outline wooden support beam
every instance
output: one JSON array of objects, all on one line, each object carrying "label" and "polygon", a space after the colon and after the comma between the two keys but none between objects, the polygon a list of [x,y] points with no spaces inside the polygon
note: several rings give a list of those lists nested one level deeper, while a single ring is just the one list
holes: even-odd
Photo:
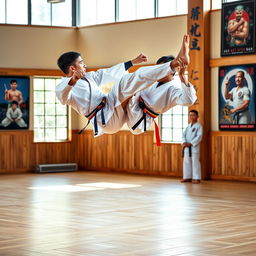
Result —
[{"label": "wooden support beam", "polygon": [[212,59],[209,61],[209,65],[212,69],[214,67],[225,66],[236,65],[251,64],[255,64],[256,62],[256,55],[254,54],[252,55],[236,56],[228,57],[224,57],[220,58]]},{"label": "wooden support beam", "polygon": [[190,82],[194,84],[196,88],[197,92],[198,99],[195,105],[190,108],[198,110],[200,118],[200,122],[202,125],[204,130],[204,134],[203,139],[201,143],[201,154],[202,174],[202,178],[205,179],[209,178],[210,157],[209,150],[210,150],[209,145],[210,118],[210,73],[209,64],[210,42],[210,0],[194,0],[192,1],[188,0],[188,18],[187,22],[188,28],[188,33],[191,38],[190,54],[191,62],[188,69],[188,74]]}]

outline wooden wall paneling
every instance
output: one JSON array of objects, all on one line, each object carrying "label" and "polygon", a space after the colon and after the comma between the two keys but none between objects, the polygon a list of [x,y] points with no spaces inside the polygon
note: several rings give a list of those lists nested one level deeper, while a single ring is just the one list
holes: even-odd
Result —
[{"label": "wooden wall paneling", "polygon": [[35,143],[35,152],[36,150],[35,158],[35,162],[39,164],[60,163],[76,162],[76,152],[72,152],[71,142],[60,142],[62,143],[55,142],[57,143]]},{"label": "wooden wall paneling", "polygon": [[29,131],[1,131],[0,142],[0,151],[1,155],[0,168],[0,172],[15,172],[22,171],[30,169],[33,163],[34,158],[33,157],[33,152],[34,150],[32,140],[33,142],[33,132]]},{"label": "wooden wall paneling", "polygon": [[250,134],[239,132],[211,132],[211,144],[212,158],[211,173],[211,177],[215,179],[228,179],[245,180],[256,181],[256,149],[255,145],[256,141],[256,133],[251,132]]},{"label": "wooden wall paneling", "polygon": [[128,131],[121,131],[114,135],[105,135],[94,139],[92,131],[86,131],[83,135],[77,136],[77,141],[79,152],[78,163],[81,169],[106,170],[118,171],[135,173],[154,174],[177,176],[182,176],[182,169],[181,146],[178,144],[164,144],[160,147],[157,147],[153,142],[154,133],[150,131],[140,135],[134,135]]},{"label": "wooden wall paneling", "polygon": [[32,171],[36,164],[51,163],[56,163],[77,162],[78,148],[70,142],[52,143],[33,143],[33,131],[27,130],[23,130],[21,131],[1,131],[0,136],[0,172],[5,173]]}]

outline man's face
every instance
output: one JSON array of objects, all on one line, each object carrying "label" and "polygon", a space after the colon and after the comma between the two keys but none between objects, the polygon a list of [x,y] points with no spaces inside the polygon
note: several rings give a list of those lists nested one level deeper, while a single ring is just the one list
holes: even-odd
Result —
[{"label": "man's face", "polygon": [[244,83],[244,78],[241,72],[237,72],[235,78],[235,82],[237,86],[242,87]]},{"label": "man's face", "polygon": [[235,15],[236,21],[238,21],[239,22],[242,17],[243,13],[242,9],[241,11],[237,10],[235,11]]},{"label": "man's face", "polygon": [[168,82],[173,80],[174,79],[173,74],[170,74],[165,77],[157,81],[158,82]]},{"label": "man's face", "polygon": [[12,104],[12,108],[14,111],[17,107],[17,105],[16,104]]},{"label": "man's face", "polygon": [[77,70],[82,70],[86,72],[86,68],[87,66],[84,62],[81,56],[79,56],[75,61],[73,65],[70,67],[74,67],[76,71]]},{"label": "man's face", "polygon": [[11,88],[12,90],[16,90],[17,88],[17,83],[15,82],[13,83],[11,83]]},{"label": "man's face", "polygon": [[[176,75],[171,73],[170,74],[163,78],[157,81],[158,82],[165,82],[165,83],[173,80],[174,79],[174,75]],[[164,62],[160,63],[157,64],[164,64]]]},{"label": "man's face", "polygon": [[194,122],[192,123],[197,122],[198,118],[197,114],[193,112],[189,112],[189,118],[190,122]]}]

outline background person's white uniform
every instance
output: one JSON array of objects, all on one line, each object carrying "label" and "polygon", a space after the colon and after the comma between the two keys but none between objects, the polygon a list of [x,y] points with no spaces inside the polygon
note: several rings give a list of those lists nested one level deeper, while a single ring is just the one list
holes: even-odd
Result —
[{"label": "background person's white uniform", "polygon": [[18,119],[20,120],[15,121],[19,127],[27,127],[27,125],[23,119],[22,118],[22,113],[20,109],[20,108],[17,107],[14,111],[11,107],[9,108],[8,109],[6,114],[6,118],[1,122],[1,125],[5,127],[9,126],[12,122],[8,119],[10,118],[15,120]]},{"label": "background person's white uniform", "polygon": [[[243,104],[245,100],[250,100],[251,95],[250,91],[248,87],[243,86],[242,88],[240,87],[235,87],[228,93],[231,94],[231,100],[230,105],[236,108],[242,104]],[[237,118],[236,119],[238,120],[237,124],[250,124],[251,122],[251,116],[248,108],[247,110],[243,111],[240,112],[242,113],[237,114]]]},{"label": "background person's white uniform", "polygon": [[[170,67],[170,61],[164,64],[140,68],[133,73],[127,74],[124,63],[119,64],[107,69],[101,69],[95,72],[88,72],[85,76],[91,84],[91,96],[90,93],[90,88],[88,82],[80,79],[73,87],[68,84],[71,78],[72,77],[67,77],[63,78],[61,83],[56,88],[56,95],[62,104],[67,104],[69,105],[82,115],[87,115],[99,105],[103,97],[107,99],[104,111],[106,126],[102,126],[100,114],[97,115],[98,127],[99,129],[98,136],[107,133],[112,134],[120,130],[126,121],[126,115],[123,110],[121,103],[138,92],[148,87],[158,80],[159,80],[173,72]],[[99,86],[114,81],[115,83],[111,91],[108,94],[104,94],[101,90]],[[91,120],[93,124],[94,118]]]},{"label": "background person's white uniform", "polygon": [[[127,106],[127,124],[130,129],[132,133],[137,134],[144,132],[144,122],[141,122],[135,130],[132,130],[132,128],[143,115],[143,111],[139,106],[139,97],[141,96],[143,99],[145,104],[152,110],[157,113],[163,113],[167,111],[171,108],[177,105],[191,105],[197,100],[196,92],[193,85],[190,82],[188,87],[183,83],[181,83],[181,86],[173,84],[176,83],[172,80],[157,87],[158,83],[155,83],[150,87],[138,93],[131,98]],[[152,125],[154,118],[146,114],[146,127],[147,129]]]},{"label": "background person's white uniform", "polygon": [[200,143],[202,139],[203,131],[202,126],[197,122],[192,125],[191,124],[191,123],[187,126],[183,133],[182,139],[183,143],[187,142],[192,144],[191,148],[192,154],[191,158],[189,155],[189,148],[187,147],[185,148],[183,164],[183,179],[189,179],[200,180],[201,178],[201,165],[199,160],[200,154]]}]

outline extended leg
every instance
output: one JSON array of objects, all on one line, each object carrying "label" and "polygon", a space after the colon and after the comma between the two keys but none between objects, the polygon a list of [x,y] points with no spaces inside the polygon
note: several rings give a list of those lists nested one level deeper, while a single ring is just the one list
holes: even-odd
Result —
[{"label": "extended leg", "polygon": [[146,67],[142,67],[133,73],[125,75],[117,86],[114,86],[112,93],[117,94],[118,99],[121,103],[138,92],[148,87],[158,80],[162,79],[174,71],[175,68],[181,65],[189,63],[189,36],[184,36],[182,44],[181,49],[178,55],[172,62],[168,62],[163,64]]}]

